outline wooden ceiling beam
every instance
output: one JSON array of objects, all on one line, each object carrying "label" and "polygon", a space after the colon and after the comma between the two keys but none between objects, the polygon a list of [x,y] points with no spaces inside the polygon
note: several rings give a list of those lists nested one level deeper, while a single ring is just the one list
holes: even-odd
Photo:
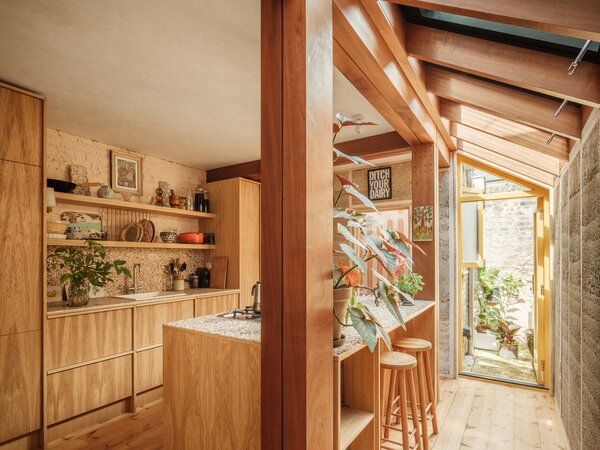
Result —
[{"label": "wooden ceiling beam", "polygon": [[568,69],[573,59],[506,44],[414,24],[406,24],[406,47],[409,54],[418,59],[540,93],[595,107],[600,106],[600,66],[589,62],[580,62],[574,75],[568,75]]},{"label": "wooden ceiling beam", "polygon": [[[360,156],[365,159],[369,160],[373,160],[396,156],[411,153],[411,148],[407,142],[396,132],[390,132],[335,144],[335,147],[344,153],[350,156]],[[260,181],[261,173],[261,160],[252,161],[213,169],[207,171],[207,182],[211,182],[238,177],[250,179],[256,181]],[[333,163],[340,166],[349,162],[343,159],[339,159]]]},{"label": "wooden ceiling beam", "polygon": [[568,160],[569,152],[569,140],[561,136],[555,136],[550,143],[546,144],[549,136],[547,132],[531,126],[502,118],[470,106],[443,99],[440,102],[440,114],[449,120],[481,131],[488,134],[505,140],[563,160]]},{"label": "wooden ceiling beam", "polygon": [[[333,5],[334,41],[342,48],[364,75],[402,120],[420,143],[430,143],[435,142],[436,126],[395,59],[382,36],[359,0],[334,0]],[[416,145],[415,139],[408,134],[400,133],[411,145]]]},{"label": "wooden ceiling beam", "polygon": [[377,28],[404,74],[410,83],[416,94],[433,121],[438,131],[438,135],[443,141],[445,150],[455,150],[456,148],[448,130],[442,121],[435,101],[428,94],[424,77],[424,63],[408,56],[405,47],[404,29],[405,25],[404,19],[399,8],[386,2],[378,2],[370,0],[361,0],[362,5]]},{"label": "wooden ceiling beam", "polygon": [[431,10],[438,11],[528,28],[574,37],[586,40],[600,41],[600,9],[596,0],[574,0],[564,1],[530,0],[525,1],[519,0],[485,1],[479,0],[388,0],[393,3]]},{"label": "wooden ceiling beam", "polygon": [[540,170],[535,167],[528,165],[492,151],[468,142],[457,140],[457,144],[458,150],[467,155],[510,171],[519,175],[533,180],[546,186],[552,187],[554,185],[555,177],[547,172]]},{"label": "wooden ceiling beam", "polygon": [[428,66],[426,72],[428,90],[440,97],[461,103],[465,103],[490,112],[501,117],[548,131],[572,139],[579,140],[581,136],[581,110],[577,106],[567,105],[556,119],[552,117],[560,105],[560,101],[551,99],[503,86],[494,83],[430,66]]},{"label": "wooden ceiling beam", "polygon": [[519,145],[464,125],[452,122],[450,129],[452,136],[458,139],[487,149],[504,156],[540,169],[555,176],[560,175],[561,161],[555,157],[549,156]]}]

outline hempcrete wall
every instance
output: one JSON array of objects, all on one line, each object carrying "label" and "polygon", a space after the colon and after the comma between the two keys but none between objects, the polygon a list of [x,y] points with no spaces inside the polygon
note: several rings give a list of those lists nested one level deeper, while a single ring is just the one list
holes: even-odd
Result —
[{"label": "hempcrete wall", "polygon": [[454,331],[451,312],[451,304],[454,300],[453,288],[454,284],[452,266],[454,262],[451,257],[452,253],[453,230],[452,223],[451,209],[453,170],[451,166],[448,170],[440,170],[439,177],[439,298],[439,365],[440,375],[453,377],[455,373],[454,365],[455,353],[453,347],[454,338],[453,337]]},{"label": "hempcrete wall", "polygon": [[572,159],[567,169],[562,175],[555,190],[554,245],[554,297],[553,326],[554,384],[556,400],[560,410],[572,450],[600,449],[600,436],[597,431],[600,420],[600,199],[600,122],[597,118],[591,132],[584,140],[580,151]]}]

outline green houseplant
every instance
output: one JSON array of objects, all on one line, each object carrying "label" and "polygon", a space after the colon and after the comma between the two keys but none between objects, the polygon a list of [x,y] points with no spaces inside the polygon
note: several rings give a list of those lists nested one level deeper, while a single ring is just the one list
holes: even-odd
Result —
[{"label": "green houseplant", "polygon": [[85,306],[89,301],[89,291],[91,286],[102,287],[114,280],[110,276],[113,271],[118,275],[131,276],[130,271],[123,266],[127,263],[122,260],[108,261],[104,246],[89,239],[84,247],[58,247],[48,257],[48,268],[52,270],[59,270],[63,272],[59,279],[62,284],[69,282],[68,293],[68,306]]},{"label": "green houseplant", "polygon": [[518,300],[520,290],[526,283],[520,278],[515,276],[511,273],[507,273],[504,277],[501,278],[501,288],[504,295],[509,301],[511,299]]},{"label": "green houseplant", "polygon": [[507,359],[518,359],[518,344],[515,338],[516,333],[520,330],[520,326],[503,318],[498,319],[499,331],[498,339],[500,344],[500,348],[499,355]]},{"label": "green houseplant", "polygon": [[496,301],[494,297],[495,295],[495,291],[497,288],[500,269],[492,267],[482,267],[478,269],[478,276],[480,287],[482,294],[488,302]]},{"label": "green houseplant", "polygon": [[[384,228],[375,217],[364,212],[346,208],[339,207],[341,200],[346,196],[351,196],[372,211],[378,211],[372,201],[362,194],[354,183],[342,176],[335,174],[341,185],[334,204],[333,217],[337,222],[337,231],[345,242],[340,243],[335,253],[346,257],[350,264],[339,262],[334,265],[333,287],[334,291],[334,343],[340,341],[342,326],[353,326],[372,352],[376,348],[378,331],[387,345],[391,349],[390,337],[373,312],[357,298],[357,290],[361,288],[369,291],[374,295],[376,304],[383,302],[389,311],[403,328],[405,325],[400,309],[399,297],[412,301],[412,297],[399,289],[390,279],[397,280],[398,274],[411,265],[410,247],[423,251],[405,236],[395,230]],[[388,277],[372,269],[377,281],[377,286],[365,286],[360,284],[361,275],[367,271],[367,263],[372,260],[377,260]],[[346,126],[373,125],[373,123],[353,120],[338,114],[337,122],[333,124],[334,141],[340,130]],[[344,158],[355,164],[363,164],[372,166],[372,164],[359,157],[346,155],[333,147],[335,158]]]},{"label": "green houseplant", "polygon": [[408,273],[401,276],[399,280],[396,284],[396,287],[401,291],[408,294],[413,297],[422,290],[424,285],[423,278],[420,274],[416,273]]}]

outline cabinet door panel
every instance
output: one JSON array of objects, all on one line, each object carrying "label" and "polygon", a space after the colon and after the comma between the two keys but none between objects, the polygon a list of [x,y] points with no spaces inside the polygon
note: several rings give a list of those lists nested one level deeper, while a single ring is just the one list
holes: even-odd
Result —
[{"label": "cabinet door panel", "polygon": [[163,346],[136,353],[137,360],[136,373],[136,392],[143,392],[162,385],[163,381]]},{"label": "cabinet door panel", "polygon": [[0,442],[34,431],[40,427],[41,383],[41,330],[0,337]]},{"label": "cabinet door panel", "polygon": [[96,363],[48,375],[47,386],[47,415],[49,424],[55,423],[128,397],[132,395],[132,355],[129,355]]},{"label": "cabinet door panel", "polygon": [[195,300],[195,317],[220,313],[239,308],[239,294],[227,294],[229,295],[224,295],[200,298]]},{"label": "cabinet door panel", "polygon": [[162,335],[162,325],[166,323],[190,318],[194,316],[194,304],[192,299],[184,301],[139,307],[136,310],[135,330],[136,340],[136,348],[142,348],[154,345],[162,344],[163,340]]},{"label": "cabinet door panel", "polygon": [[37,330],[41,329],[42,287],[42,178],[41,168],[0,160],[0,203],[1,207],[0,220],[0,260],[3,266],[0,272],[0,287],[2,291],[0,298],[0,335]]},{"label": "cabinet door panel", "polygon": [[113,311],[99,312],[92,314],[85,314],[51,319],[47,320],[47,344],[46,349],[47,369],[53,369],[105,356],[131,351],[133,347],[132,336],[132,309],[127,309]]},{"label": "cabinet door panel", "polygon": [[42,163],[43,127],[43,100],[16,92],[6,88],[0,87],[0,133],[0,159],[24,163],[41,167]]}]

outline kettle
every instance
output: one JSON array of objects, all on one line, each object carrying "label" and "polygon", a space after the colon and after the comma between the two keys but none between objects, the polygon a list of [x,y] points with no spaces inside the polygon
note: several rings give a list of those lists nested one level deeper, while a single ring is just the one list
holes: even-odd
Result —
[{"label": "kettle", "polygon": [[261,312],[261,285],[260,281],[258,281],[253,285],[251,290],[251,294],[254,298],[252,309],[254,312],[259,313]]}]

